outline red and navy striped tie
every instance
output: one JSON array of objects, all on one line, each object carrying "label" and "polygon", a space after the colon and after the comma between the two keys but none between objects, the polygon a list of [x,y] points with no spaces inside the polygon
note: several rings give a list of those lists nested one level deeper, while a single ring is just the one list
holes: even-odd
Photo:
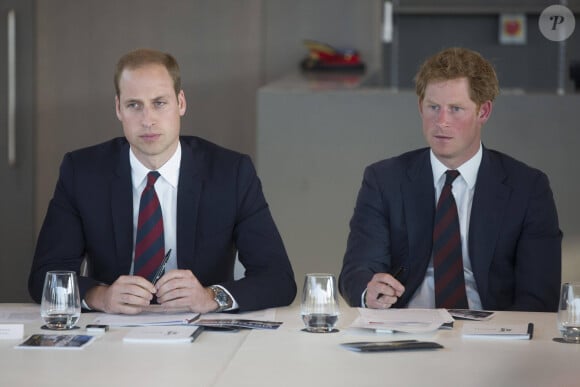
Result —
[{"label": "red and navy striped tie", "polygon": [[147,176],[147,183],[141,195],[138,220],[137,233],[135,245],[134,270],[134,274],[145,278],[152,282],[155,273],[164,258],[164,235],[162,214],[160,204],[154,186],[157,179],[160,175],[158,171],[150,171]]},{"label": "red and navy striped tie", "polygon": [[456,203],[452,191],[452,183],[459,174],[458,170],[447,170],[446,175],[446,180],[438,201],[435,216],[433,236],[433,259],[435,283],[435,292],[436,308],[453,308],[468,309],[468,303],[466,294],[463,265],[459,221]]}]

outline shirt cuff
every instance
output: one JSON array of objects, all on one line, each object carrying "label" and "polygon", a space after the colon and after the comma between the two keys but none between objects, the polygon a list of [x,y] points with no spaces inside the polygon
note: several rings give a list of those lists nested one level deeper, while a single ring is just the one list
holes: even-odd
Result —
[{"label": "shirt cuff", "polygon": [[82,299],[81,304],[82,308],[87,310],[92,311],[92,308],[90,308],[84,299]]},{"label": "shirt cuff", "polygon": [[362,294],[361,299],[361,306],[362,308],[366,308],[368,307],[365,302],[365,299],[367,290],[366,287]]}]

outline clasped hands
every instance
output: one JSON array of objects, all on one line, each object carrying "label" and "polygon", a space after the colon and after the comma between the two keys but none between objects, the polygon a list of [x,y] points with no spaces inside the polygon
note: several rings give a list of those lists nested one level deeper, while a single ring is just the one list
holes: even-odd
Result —
[{"label": "clasped hands", "polygon": [[155,285],[144,278],[139,276],[129,275],[120,276],[113,284],[96,286],[88,290],[85,296],[85,300],[89,307],[108,313],[137,314],[147,309],[154,295],[157,299],[157,303],[168,310],[176,309],[187,310],[198,313],[205,313],[217,309],[217,304],[213,298],[213,293],[210,289],[204,288],[194,274],[189,270],[171,270],[163,275]]},{"label": "clasped hands", "polygon": [[397,302],[398,298],[404,293],[405,289],[401,283],[390,274],[384,273],[375,273],[367,286],[365,297],[365,305],[370,308],[381,309],[387,309]]}]

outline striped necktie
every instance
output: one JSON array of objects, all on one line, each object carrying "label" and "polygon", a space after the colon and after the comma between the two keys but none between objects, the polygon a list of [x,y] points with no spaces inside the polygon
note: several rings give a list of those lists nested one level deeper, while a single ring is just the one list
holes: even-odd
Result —
[{"label": "striped necktie", "polygon": [[438,201],[435,216],[433,236],[433,259],[435,283],[435,292],[436,308],[453,308],[468,309],[468,303],[466,293],[463,266],[460,230],[456,203],[452,191],[452,183],[460,173],[456,170],[447,170],[446,175],[446,180]]},{"label": "striped necktie", "polygon": [[157,179],[160,175],[158,171],[150,171],[147,176],[147,183],[141,195],[138,220],[137,233],[135,245],[134,270],[134,274],[145,278],[152,282],[154,274],[160,265],[164,257],[164,240],[163,219],[160,204],[154,186]]}]

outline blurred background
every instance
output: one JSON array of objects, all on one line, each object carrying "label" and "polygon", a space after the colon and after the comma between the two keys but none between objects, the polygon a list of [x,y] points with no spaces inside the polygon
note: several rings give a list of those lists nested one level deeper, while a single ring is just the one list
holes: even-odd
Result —
[{"label": "blurred background", "polygon": [[[188,110],[182,122],[182,134],[195,134],[253,157],[266,195],[292,261],[300,288],[305,272],[339,272],[348,234],[348,224],[366,164],[424,145],[411,80],[424,58],[447,46],[464,46],[479,51],[496,65],[502,91],[484,133],[484,145],[506,152],[549,174],[559,211],[564,238],[564,280],[580,279],[580,237],[578,173],[580,137],[577,116],[580,98],[569,75],[571,64],[580,60],[579,30],[560,43],[545,38],[537,25],[541,11],[556,2],[533,0],[443,0],[434,5],[429,0],[403,0],[388,2],[381,0],[255,0],[0,0],[0,178],[3,183],[0,218],[0,302],[29,301],[26,284],[36,238],[54,188],[64,153],[123,135],[114,111],[113,69],[123,53],[139,47],[151,47],[172,53],[180,63]],[[366,66],[364,72],[301,72],[298,63],[308,54],[304,39],[318,40],[340,48],[356,48]],[[566,2],[577,18],[580,0]]]}]

